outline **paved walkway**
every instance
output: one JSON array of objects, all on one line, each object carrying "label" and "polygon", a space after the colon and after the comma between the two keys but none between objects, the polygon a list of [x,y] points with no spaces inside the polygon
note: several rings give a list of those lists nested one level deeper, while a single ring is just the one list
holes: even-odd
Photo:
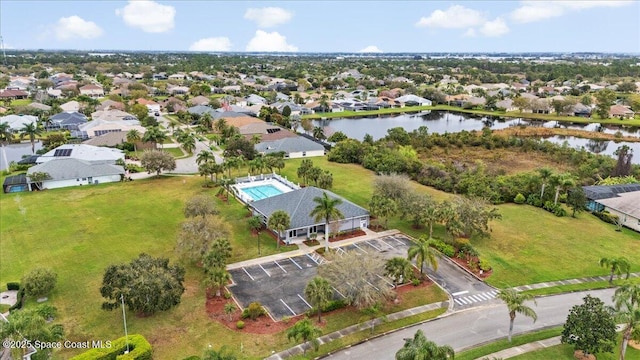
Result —
[{"label": "paved walkway", "polygon": [[[609,276],[596,276],[592,277],[589,277],[574,279],[563,280],[547,282],[528,285],[524,285],[515,287],[512,289],[519,291],[523,291],[539,289],[558,286],[577,284],[585,283],[590,282],[609,281]],[[629,278],[635,278],[640,277],[640,272],[638,273],[630,273]]]}]

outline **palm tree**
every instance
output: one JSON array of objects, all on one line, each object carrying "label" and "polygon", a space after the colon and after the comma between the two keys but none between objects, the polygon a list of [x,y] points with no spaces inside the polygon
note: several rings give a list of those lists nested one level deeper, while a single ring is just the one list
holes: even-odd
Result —
[{"label": "palm tree", "polygon": [[413,276],[413,267],[410,261],[402,257],[395,257],[388,260],[385,265],[385,275],[393,278],[394,284],[395,289],[399,283],[401,279],[405,281],[409,279]]},{"label": "palm tree", "polygon": [[616,311],[616,322],[625,324],[623,331],[623,340],[621,344],[620,355],[621,360],[625,360],[627,346],[630,340],[640,341],[640,285],[627,283],[616,290],[613,298]]},{"label": "palm tree", "polygon": [[314,307],[318,312],[318,323],[321,323],[321,315],[322,309],[331,299],[333,295],[333,289],[327,280],[321,277],[317,276],[308,283],[305,288],[304,293]]},{"label": "palm tree", "polygon": [[196,141],[195,137],[193,133],[190,133],[182,138],[181,144],[182,148],[190,154],[192,154],[192,153],[196,146]]},{"label": "palm tree", "polygon": [[290,225],[290,217],[288,213],[282,210],[278,210],[271,214],[271,215],[268,219],[267,223],[267,227],[272,229],[276,231],[278,235],[277,246],[279,248],[280,239],[283,237],[283,233]]},{"label": "palm tree", "polygon": [[260,236],[263,224],[262,223],[262,218],[259,216],[253,216],[248,219],[248,223],[249,227],[252,231],[255,231],[258,237],[258,251],[259,255],[261,255]]},{"label": "palm tree", "polygon": [[313,137],[319,140],[327,139],[324,133],[324,129],[320,126],[317,126],[313,128]]},{"label": "palm tree", "polygon": [[433,241],[423,236],[421,236],[416,243],[413,243],[409,248],[407,252],[408,254],[407,258],[410,260],[416,259],[416,263],[420,270],[420,274],[423,275],[423,269],[425,263],[430,266],[437,272],[438,266],[437,256],[435,251],[432,246]]},{"label": "palm tree", "polygon": [[312,200],[318,205],[311,211],[310,216],[314,217],[315,221],[325,220],[325,251],[328,251],[328,245],[330,232],[329,225],[331,220],[336,220],[344,218],[344,216],[338,208],[339,205],[342,204],[342,200],[338,198],[330,198],[325,191],[321,197],[316,197]]},{"label": "palm tree", "polygon": [[161,130],[160,129],[160,128],[156,126],[148,129],[147,130],[142,138],[143,143],[144,142],[151,142],[154,144],[154,148],[157,148],[157,144],[160,143],[162,144],[167,138],[167,136],[165,132]]},{"label": "palm tree", "polygon": [[225,314],[229,315],[229,321],[232,321],[232,316],[233,312],[235,312],[237,308],[233,302],[229,302],[225,304],[224,309]]},{"label": "palm tree", "polygon": [[575,186],[575,180],[572,175],[568,173],[566,173],[555,176],[554,184],[556,185],[556,191],[554,201],[554,205],[557,205],[558,200],[561,190],[563,191],[571,187]]},{"label": "palm tree", "polygon": [[4,144],[10,142],[13,137],[10,126],[7,122],[4,122],[0,123],[0,142]]},{"label": "palm tree", "polygon": [[441,360],[454,359],[455,353],[452,347],[448,345],[439,346],[425,337],[422,330],[418,330],[415,334],[413,338],[405,339],[405,345],[396,353],[395,358],[397,360],[420,360],[424,359],[435,360]]},{"label": "palm tree", "polygon": [[206,113],[202,115],[198,121],[199,125],[200,125],[208,131],[212,128],[213,120],[212,116],[208,113]]},{"label": "palm tree", "polygon": [[207,275],[205,280],[207,285],[215,289],[216,293],[216,297],[221,297],[221,289],[228,283],[231,278],[230,275],[224,267],[219,267],[217,266],[206,270]]},{"label": "palm tree", "polygon": [[254,134],[251,138],[251,142],[254,146],[255,145],[261,142],[261,135],[259,134]]},{"label": "palm tree", "polygon": [[214,161],[215,163],[215,157],[212,151],[204,150],[197,154],[196,161],[197,164],[200,165],[204,163],[206,163],[210,161]]},{"label": "palm tree", "polygon": [[612,258],[608,258],[604,257],[600,259],[599,264],[601,267],[610,268],[610,277],[609,282],[611,286],[613,284],[613,280],[614,274],[620,277],[622,273],[626,273],[626,278],[628,279],[630,275],[630,264],[628,260],[624,257]]},{"label": "palm tree", "polygon": [[33,122],[24,125],[19,135],[21,139],[22,139],[27,136],[28,136],[32,147],[32,153],[35,153],[35,142],[36,136],[38,136],[42,134],[42,129],[37,123]]},{"label": "palm tree", "polygon": [[533,309],[523,304],[524,301],[533,300],[534,304],[537,304],[532,294],[523,294],[511,289],[503,289],[498,293],[497,298],[505,302],[509,311],[510,321],[508,340],[511,342],[514,321],[517,313],[518,313],[531,318],[535,321],[537,320],[537,314]]},{"label": "palm tree", "polygon": [[140,132],[136,129],[131,129],[133,130],[128,131],[126,135],[126,138],[127,142],[132,143],[134,146],[134,152],[137,152],[136,143],[142,139]]},{"label": "palm tree", "polygon": [[203,355],[202,360],[237,360],[237,358],[225,344],[219,350],[211,349],[207,349]]},{"label": "palm tree", "polygon": [[237,168],[241,166],[243,161],[243,158],[238,156],[230,156],[226,158],[225,158],[223,163],[226,168],[228,171],[228,177],[231,178],[231,169],[233,168]]},{"label": "palm tree", "polygon": [[546,185],[549,180],[553,174],[553,172],[550,168],[546,167],[544,167],[537,170],[540,176],[542,183],[540,199],[543,199]]},{"label": "palm tree", "polygon": [[[312,325],[309,319],[305,319],[298,322],[292,327],[287,331],[287,336],[288,340],[295,339],[293,340],[297,341],[301,340],[305,342],[310,341],[315,350],[317,350],[319,346],[319,342],[317,338],[322,334],[322,331],[318,328]],[[303,346],[303,354],[306,354],[306,347]]]}]

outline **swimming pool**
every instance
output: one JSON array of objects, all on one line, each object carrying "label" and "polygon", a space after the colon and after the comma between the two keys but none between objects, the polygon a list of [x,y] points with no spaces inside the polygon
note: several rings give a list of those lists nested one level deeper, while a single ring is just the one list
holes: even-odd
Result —
[{"label": "swimming pool", "polygon": [[246,187],[239,189],[253,199],[254,201],[259,200],[278,195],[284,192],[269,183],[264,185],[260,185],[251,187]]}]

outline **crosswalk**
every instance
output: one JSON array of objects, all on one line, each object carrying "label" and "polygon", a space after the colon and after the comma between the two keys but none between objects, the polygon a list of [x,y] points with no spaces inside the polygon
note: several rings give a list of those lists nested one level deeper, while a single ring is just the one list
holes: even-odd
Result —
[{"label": "crosswalk", "polygon": [[479,302],[487,301],[495,298],[498,293],[497,289],[492,291],[472,295],[468,295],[463,297],[454,297],[454,301],[456,304],[461,306],[468,305]]}]

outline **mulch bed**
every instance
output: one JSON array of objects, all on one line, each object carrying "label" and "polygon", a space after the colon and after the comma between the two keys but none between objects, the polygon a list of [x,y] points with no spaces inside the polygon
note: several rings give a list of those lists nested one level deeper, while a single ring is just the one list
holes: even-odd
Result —
[{"label": "mulch bed", "polygon": [[477,276],[482,279],[486,279],[487,278],[492,274],[492,270],[487,271],[483,271],[482,275],[479,271],[476,271],[472,270],[468,265],[466,259],[462,259],[455,257],[451,257],[453,258],[449,258],[452,260]]},{"label": "mulch bed", "polygon": [[[217,321],[231,329],[236,331],[245,332],[256,334],[273,334],[281,331],[287,328],[300,319],[302,319],[303,315],[293,318],[288,322],[275,322],[268,316],[259,316],[256,320],[246,319],[241,319],[242,309],[237,309],[231,316],[231,321],[229,321],[229,315],[224,313],[224,305],[234,300],[230,299],[226,299],[223,297],[217,297],[208,297],[206,301],[206,308],[209,318]],[[236,323],[240,320],[244,321],[245,327],[240,330],[236,328]]]},{"label": "mulch bed", "polygon": [[381,225],[379,224],[371,224],[368,228],[373,231],[375,232],[379,232],[387,230]]},{"label": "mulch bed", "polygon": [[320,242],[317,240],[307,240],[303,241],[303,243],[308,246],[315,246],[320,245]]},{"label": "mulch bed", "polygon": [[336,236],[332,236],[329,241],[329,242],[333,242],[352,238],[366,235],[366,234],[363,230],[359,229],[354,231],[347,234],[338,235]]}]

